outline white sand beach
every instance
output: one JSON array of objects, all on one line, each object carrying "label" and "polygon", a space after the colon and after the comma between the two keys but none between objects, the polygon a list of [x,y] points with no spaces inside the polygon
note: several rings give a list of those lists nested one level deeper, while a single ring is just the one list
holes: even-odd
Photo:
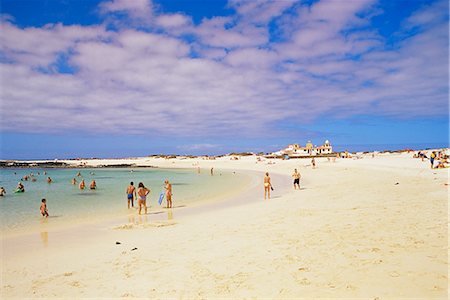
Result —
[{"label": "white sand beach", "polygon": [[[311,168],[309,159],[275,160],[263,159],[259,163],[254,155],[231,161],[230,156],[211,160],[192,158],[185,159],[143,158],[116,160],[84,160],[89,165],[128,163],[166,168],[197,168],[239,171],[253,171],[253,180],[247,189],[222,202],[172,210],[163,209],[161,214],[132,215],[127,222],[115,220],[101,220],[85,225],[2,239],[1,298],[104,298],[133,297],[159,299],[257,298],[298,299],[308,298],[423,299],[448,299],[448,199],[449,169],[431,169],[428,162],[412,158],[412,153],[364,155],[361,159],[338,159],[334,162],[318,157],[316,170]],[[262,180],[265,171],[272,175],[274,189],[271,200],[264,200]],[[295,167],[301,174],[301,190],[293,190],[291,175]],[[76,165],[80,161],[66,161]]]}]

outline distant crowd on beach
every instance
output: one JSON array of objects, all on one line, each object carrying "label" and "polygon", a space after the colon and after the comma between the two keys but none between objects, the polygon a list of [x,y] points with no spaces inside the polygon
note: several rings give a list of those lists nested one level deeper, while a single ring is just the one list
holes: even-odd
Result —
[{"label": "distant crowd on beach", "polygon": [[431,169],[435,169],[448,168],[449,164],[448,159],[449,157],[444,150],[439,150],[441,151],[431,151],[428,158],[426,151],[419,151],[413,155],[413,158],[420,158],[422,161],[429,160]]}]

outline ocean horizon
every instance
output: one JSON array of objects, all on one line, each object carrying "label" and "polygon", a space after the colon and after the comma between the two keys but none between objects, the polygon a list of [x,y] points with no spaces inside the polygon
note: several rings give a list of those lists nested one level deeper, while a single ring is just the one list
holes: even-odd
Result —
[{"label": "ocean horizon", "polygon": [[[113,156],[97,154],[90,156],[82,156],[74,154],[61,156],[47,157],[42,156],[40,157],[0,157],[0,160],[30,161],[43,160],[62,160],[85,159],[123,159],[156,156],[208,156],[223,156],[228,155],[231,153],[243,153],[247,152],[258,153],[262,152],[249,149],[243,149],[241,150],[231,151],[227,153],[224,153],[212,151],[208,153],[199,153],[195,154],[189,153],[145,154],[146,153],[138,154],[118,154],[117,156]],[[340,144],[332,145],[334,153],[348,151],[354,153],[354,152],[389,151],[398,151],[407,149],[418,150],[449,148],[450,146],[448,141],[446,142],[436,142],[406,143],[378,144],[360,144],[344,145]],[[263,153],[272,153],[281,149],[274,149],[273,151],[265,152]]]}]

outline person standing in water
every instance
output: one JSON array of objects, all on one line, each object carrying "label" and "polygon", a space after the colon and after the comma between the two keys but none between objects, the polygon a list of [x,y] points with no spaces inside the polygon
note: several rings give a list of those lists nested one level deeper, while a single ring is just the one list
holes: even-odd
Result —
[{"label": "person standing in water", "polygon": [[41,202],[40,211],[43,217],[47,218],[49,215],[47,209],[46,203],[46,199],[45,198],[41,200]]},{"label": "person standing in water", "polygon": [[76,185],[77,183],[77,181],[74,177],[71,182],[73,184],[71,185]]},{"label": "person standing in water", "polygon": [[295,190],[298,186],[299,191],[300,189],[299,181],[301,177],[301,176],[299,172],[298,173],[297,169],[294,169],[294,174],[293,172],[292,176],[294,179],[293,186],[294,184],[294,188]]},{"label": "person standing in water", "polygon": [[141,181],[138,185],[137,195],[138,195],[139,214],[140,216],[142,207],[143,205],[145,209],[145,214],[147,214],[146,198],[150,191],[148,188],[147,189]]},{"label": "person standing in water", "polygon": [[130,209],[130,201],[131,203],[131,207],[134,207],[134,198],[136,198],[136,190],[133,182],[130,182],[130,184],[127,188],[126,191],[128,203],[128,209]]},{"label": "person standing in water", "polygon": [[82,190],[86,189],[85,188],[85,183],[84,179],[82,179],[79,185],[79,189]]},{"label": "person standing in water", "polygon": [[20,182],[19,181],[16,189],[16,191],[21,192],[25,192],[25,190],[24,185]]},{"label": "person standing in water", "polygon": [[1,187],[0,190],[0,196],[4,196],[6,193],[6,191],[4,187]]},{"label": "person standing in water", "polygon": [[90,184],[90,188],[91,190],[95,190],[97,186],[95,180],[92,180]]},{"label": "person standing in water", "polygon": [[165,183],[165,185],[164,187],[166,191],[165,192],[166,199],[167,203],[167,208],[172,208],[172,186],[168,180],[166,179],[164,183]]},{"label": "person standing in water", "polygon": [[268,172],[265,173],[264,182],[264,199],[270,199],[271,180],[271,179]]}]

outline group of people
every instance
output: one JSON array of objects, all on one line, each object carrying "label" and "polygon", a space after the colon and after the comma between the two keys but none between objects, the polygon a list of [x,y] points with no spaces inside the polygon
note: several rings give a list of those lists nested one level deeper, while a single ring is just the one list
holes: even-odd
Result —
[{"label": "group of people", "polygon": [[[86,188],[86,184],[84,179],[82,178],[79,184],[79,188],[80,190],[84,190]],[[92,180],[90,183],[89,187],[92,191],[93,190],[97,189],[97,184],[95,180]],[[77,183],[77,182],[76,178],[73,178],[71,181],[72,185],[76,185]],[[76,177],[80,177],[82,176],[81,173],[82,172],[77,172]],[[96,175],[92,172],[90,172],[91,175]]]},{"label": "group of people", "polygon": [[[273,186],[272,185],[271,179],[268,172],[266,172],[264,178],[264,199],[270,199],[270,192],[274,190]],[[294,190],[300,190],[300,181],[301,175],[296,168],[294,171],[292,175],[293,180],[293,184]]]},{"label": "group of people", "polygon": [[[420,158],[423,162],[425,159],[429,159],[431,169],[435,169],[436,168],[438,169],[443,168],[447,168],[449,167],[449,163],[447,159],[448,156],[446,155],[444,151],[432,151],[429,157],[428,157],[426,152],[419,151],[418,153],[413,155],[413,158]],[[434,164],[436,160],[437,164]]]},{"label": "group of people", "polygon": [[[130,182],[129,186],[126,188],[126,192],[128,204],[128,209],[130,209],[130,203],[132,208],[134,205],[134,199],[138,199],[139,213],[140,215],[143,207],[146,215],[147,213],[147,203],[146,205],[147,197],[151,191],[149,188],[145,187],[143,183],[139,182],[137,190],[134,185],[134,182]],[[172,185],[167,178],[164,182],[164,190],[165,188],[164,197],[165,195],[167,205],[165,206],[168,208],[172,208]]]},{"label": "group of people", "polygon": [[[94,180],[92,180],[89,186],[89,187],[91,190],[95,190],[97,187],[96,181]],[[79,188],[80,190],[84,190],[86,186],[84,179],[82,179],[79,184]],[[71,182],[74,185],[78,184],[77,183],[76,179],[74,177]]]}]

